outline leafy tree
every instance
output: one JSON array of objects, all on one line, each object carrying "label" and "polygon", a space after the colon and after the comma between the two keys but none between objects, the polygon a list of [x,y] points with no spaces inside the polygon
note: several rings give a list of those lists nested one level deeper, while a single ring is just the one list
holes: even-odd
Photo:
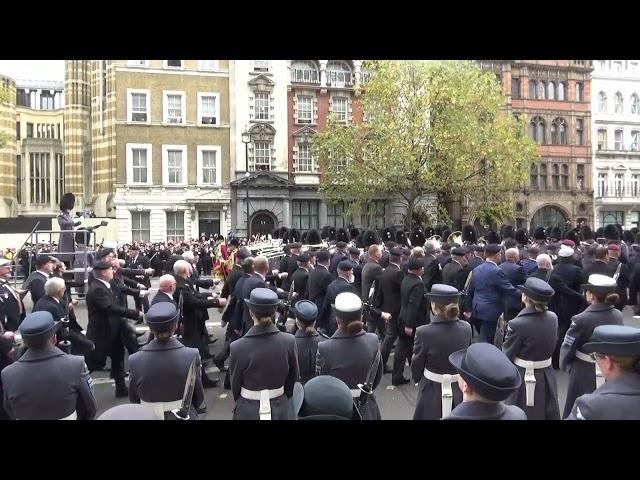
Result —
[{"label": "leafy tree", "polygon": [[513,214],[513,193],[525,186],[531,163],[537,159],[536,145],[525,135],[524,120],[519,120],[503,110],[505,99],[501,87],[492,73],[482,71],[475,63],[466,61],[368,61],[363,64],[371,73],[370,79],[357,90],[357,99],[365,115],[364,121],[345,125],[330,117],[325,131],[316,135],[313,148],[325,173],[319,189],[328,201],[345,200],[352,210],[362,210],[373,196],[398,197],[407,209],[405,221],[407,227],[421,198],[427,194],[436,194],[439,206],[450,200],[466,201],[475,206],[474,216],[484,222],[496,223]]}]

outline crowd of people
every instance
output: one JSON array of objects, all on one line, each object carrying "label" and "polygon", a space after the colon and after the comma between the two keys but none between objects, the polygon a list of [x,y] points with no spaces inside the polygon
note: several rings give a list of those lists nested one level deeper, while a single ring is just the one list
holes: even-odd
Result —
[{"label": "crowd of people", "polygon": [[[231,391],[235,404],[233,419],[382,419],[374,393],[383,375],[390,374],[392,386],[416,383],[418,394],[413,419],[640,419],[640,329],[623,326],[623,307],[636,308],[640,278],[640,237],[613,224],[595,232],[584,226],[568,231],[536,229],[530,240],[527,231],[506,226],[499,232],[488,231],[482,239],[470,224],[456,234],[441,228],[363,230],[326,228],[304,232],[283,228],[252,242],[219,237],[167,244],[134,243],[120,246],[107,243],[91,254],[92,270],[86,295],[89,324],[85,335],[77,324],[68,290],[83,287],[64,276],[65,264],[55,258],[55,252],[40,252],[21,290],[0,279],[3,413],[8,418],[94,418],[97,411],[89,373],[105,368],[108,356],[117,394],[146,409],[130,406],[105,415],[110,418],[141,418],[152,412],[155,418],[196,417],[207,410],[203,389],[217,386],[221,379],[209,378],[204,367],[211,361],[224,375],[223,387]],[[223,346],[213,357],[206,323],[209,308],[220,308],[226,333]],[[570,373],[564,411],[560,411],[556,373],[559,368]],[[148,343],[140,348],[134,325],[145,321],[151,333]],[[20,332],[26,347],[10,354],[14,331]],[[159,289],[149,305],[148,295],[151,276],[159,276]],[[27,315],[21,298],[29,291],[34,302],[33,312]],[[10,259],[0,260],[0,278],[8,278]],[[64,386],[66,394],[42,399],[44,392]],[[124,372],[125,350],[129,352],[129,383]],[[194,384],[185,406],[185,383]],[[127,296],[133,296],[137,308],[128,309]],[[67,341],[69,355],[57,348]],[[65,358],[84,356],[84,363]],[[282,247],[280,254],[273,254],[274,244]],[[411,378],[403,376],[408,362]]]}]

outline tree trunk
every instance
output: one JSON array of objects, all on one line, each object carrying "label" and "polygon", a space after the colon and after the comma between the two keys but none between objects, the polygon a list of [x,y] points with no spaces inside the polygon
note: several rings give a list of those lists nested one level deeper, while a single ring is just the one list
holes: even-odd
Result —
[{"label": "tree trunk", "polygon": [[416,196],[412,196],[408,199],[407,204],[408,202],[408,208],[407,215],[405,218],[405,229],[411,231],[413,226],[413,215],[415,208],[416,200]]}]

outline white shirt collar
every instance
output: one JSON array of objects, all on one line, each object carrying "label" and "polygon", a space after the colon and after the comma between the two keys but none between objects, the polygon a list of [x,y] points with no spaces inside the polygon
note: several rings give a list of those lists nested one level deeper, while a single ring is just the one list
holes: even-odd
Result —
[{"label": "white shirt collar", "polygon": [[497,266],[497,263],[491,260],[487,259],[485,261],[489,263],[492,263]]},{"label": "white shirt collar", "polygon": [[45,277],[49,278],[50,275],[46,272],[40,270],[36,270],[36,272],[37,272],[45,276]]},{"label": "white shirt collar", "polygon": [[160,292],[165,294],[167,296],[172,300],[173,300],[173,296],[170,294],[166,292],[160,290]]},{"label": "white shirt collar", "polygon": [[55,297],[50,297],[52,298],[58,303],[60,303],[60,300],[59,299]]},{"label": "white shirt collar", "polygon": [[102,283],[106,286],[107,286],[107,288],[111,289],[111,285],[107,282],[99,278],[96,278],[96,280],[100,281]]},{"label": "white shirt collar", "polygon": [[317,263],[316,266],[319,266],[325,268],[328,272],[328,267],[327,267],[324,265],[320,263]]},{"label": "white shirt collar", "polygon": [[266,278],[265,276],[258,272],[253,272],[257,275],[264,281]]},{"label": "white shirt collar", "polygon": [[394,265],[398,267],[398,269],[401,269],[400,265],[394,262],[389,262],[390,265]]}]

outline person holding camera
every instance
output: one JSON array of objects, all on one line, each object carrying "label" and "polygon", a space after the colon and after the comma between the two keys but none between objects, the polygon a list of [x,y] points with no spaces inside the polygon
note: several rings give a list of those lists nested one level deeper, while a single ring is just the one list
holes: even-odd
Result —
[{"label": "person holding camera", "polygon": [[95,417],[97,409],[90,375],[83,358],[65,354],[56,347],[56,332],[59,326],[49,312],[41,311],[29,314],[21,324],[19,330],[28,349],[22,357],[2,371],[3,403],[5,411],[11,419],[22,420],[89,420]]}]

